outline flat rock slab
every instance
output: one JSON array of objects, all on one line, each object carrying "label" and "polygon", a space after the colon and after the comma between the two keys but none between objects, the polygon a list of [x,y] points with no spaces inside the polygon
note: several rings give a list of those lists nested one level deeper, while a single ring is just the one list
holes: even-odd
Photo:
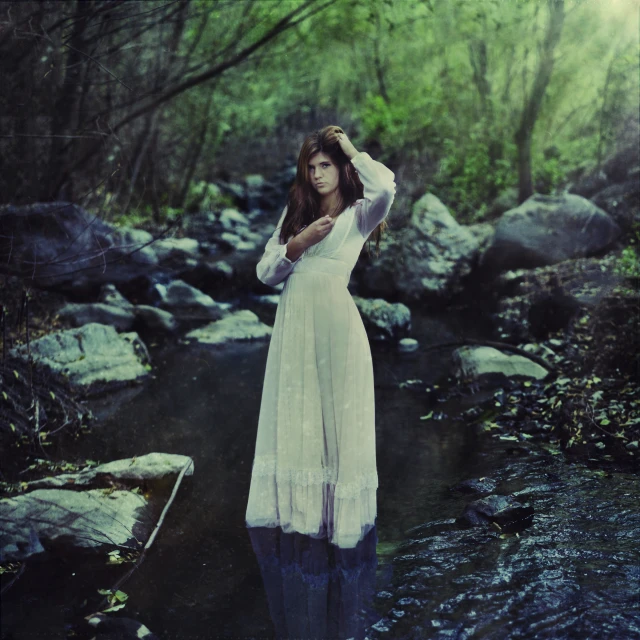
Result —
[{"label": "flat rock slab", "polygon": [[[78,328],[59,331],[47,335],[31,343],[30,349],[33,360],[45,363],[55,371],[64,375],[74,384],[86,388],[96,382],[107,383],[118,383],[137,380],[149,375],[140,358],[144,356],[136,346],[140,341],[136,334],[120,335],[113,326],[96,323],[90,323]],[[27,345],[21,345],[12,350],[13,355],[28,357]]]},{"label": "flat rock slab", "polygon": [[260,321],[257,315],[248,310],[241,310],[230,314],[224,318],[192,331],[185,335],[184,341],[194,340],[200,343],[221,345],[233,341],[240,341],[266,339],[272,334],[272,328]]},{"label": "flat rock slab", "polygon": [[145,515],[148,502],[143,496],[129,491],[115,490],[108,493],[103,489],[80,491],[57,489],[38,489],[29,493],[0,500],[0,562],[15,561],[46,549],[48,543],[64,538],[64,542],[76,547],[97,548],[108,545],[139,548],[139,541],[146,540],[154,524]]},{"label": "flat rock slab", "polygon": [[185,475],[193,475],[194,463],[190,456],[153,452],[142,456],[112,461],[77,473],[62,474],[27,483],[28,493],[0,499],[0,562],[20,560],[43,551],[57,539],[73,547],[98,548],[105,546],[122,546],[138,549],[148,537],[154,524],[151,518],[151,503],[142,495],[126,488],[128,484],[135,486],[172,475],[176,476],[186,467]]},{"label": "flat rock slab", "polygon": [[516,354],[506,354],[494,348],[482,346],[478,347],[460,347],[453,352],[455,372],[457,377],[474,378],[489,374],[502,374],[506,376],[520,376],[537,379],[544,379],[548,374],[547,369],[523,356]]},{"label": "flat rock slab", "polygon": [[187,464],[190,464],[184,475],[193,475],[194,467],[194,459],[184,455],[153,452],[142,456],[112,461],[77,473],[62,474],[29,482],[27,487],[34,488],[57,487],[67,487],[71,484],[78,486],[89,486],[99,482],[101,476],[108,476],[119,480],[146,481],[159,479],[169,475],[178,475]]}]

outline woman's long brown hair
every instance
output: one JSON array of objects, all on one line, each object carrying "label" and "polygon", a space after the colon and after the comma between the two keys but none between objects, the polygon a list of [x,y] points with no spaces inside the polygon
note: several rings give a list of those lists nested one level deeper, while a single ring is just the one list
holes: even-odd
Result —
[{"label": "woman's long brown hair", "polygon": [[[309,176],[309,160],[317,153],[325,153],[339,169],[339,189],[343,206],[336,215],[340,214],[358,199],[363,197],[363,186],[353,165],[348,157],[342,150],[336,134],[345,132],[339,127],[331,125],[316,131],[307,137],[303,144],[298,158],[296,179],[290,189],[287,204],[287,213],[281,229],[280,242],[284,243],[292,236],[296,235],[302,227],[307,226],[319,218],[321,209],[321,197],[311,183]],[[368,239],[375,239],[378,252],[382,231],[388,226],[384,219],[371,233]]]}]

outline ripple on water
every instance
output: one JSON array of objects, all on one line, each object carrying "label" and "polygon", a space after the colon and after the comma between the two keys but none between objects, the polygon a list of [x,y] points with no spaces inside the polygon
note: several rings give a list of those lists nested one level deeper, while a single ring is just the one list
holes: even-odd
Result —
[{"label": "ripple on water", "polygon": [[640,638],[640,574],[637,551],[640,546],[640,511],[636,477],[629,474],[606,474],[558,461],[557,456],[541,456],[510,461],[496,473],[501,477],[496,493],[513,495],[532,504],[535,510],[532,525],[517,536],[504,536],[486,527],[459,531],[450,520],[427,523],[413,527],[394,560],[394,579],[388,588],[392,593],[385,615],[371,630],[370,637],[411,638],[564,639],[600,637],[621,639]]}]

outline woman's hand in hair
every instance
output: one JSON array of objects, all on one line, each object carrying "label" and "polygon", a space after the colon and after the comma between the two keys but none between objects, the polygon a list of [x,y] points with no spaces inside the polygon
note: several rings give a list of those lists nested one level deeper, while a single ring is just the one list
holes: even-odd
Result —
[{"label": "woman's hand in hair", "polygon": [[358,154],[357,150],[351,142],[346,134],[340,127],[336,127],[336,133],[338,141],[342,150],[345,154],[350,160]]}]

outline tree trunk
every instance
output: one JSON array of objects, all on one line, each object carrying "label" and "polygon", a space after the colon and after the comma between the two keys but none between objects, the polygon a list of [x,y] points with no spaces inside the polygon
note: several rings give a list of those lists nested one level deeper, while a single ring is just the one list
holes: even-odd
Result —
[{"label": "tree trunk", "polygon": [[[64,76],[54,108],[51,130],[52,136],[63,136],[70,133],[77,118],[77,111],[82,79],[84,40],[83,36],[93,9],[90,3],[79,0],[76,3],[75,17],[73,23],[73,29],[69,42],[69,52],[66,60]],[[75,147],[62,137],[52,137],[51,142],[48,166],[48,180],[45,181],[40,194],[40,199],[46,201],[58,199],[64,184],[66,188],[65,199],[72,200],[73,196],[69,173],[69,162],[70,150]]]},{"label": "tree trunk", "polygon": [[489,122],[491,119],[491,100],[490,102],[491,86],[488,77],[488,65],[487,46],[485,40],[479,40],[469,43],[469,57],[473,72],[473,81],[478,91],[480,97],[482,114]]},{"label": "tree trunk", "polygon": [[564,18],[564,0],[547,0],[549,11],[549,19],[545,39],[540,48],[540,57],[533,84],[529,97],[524,106],[519,126],[515,134],[515,140],[518,150],[519,196],[518,201],[523,202],[533,194],[533,188],[531,158],[531,145],[533,132],[539,112],[553,69],[555,48],[560,40]]},{"label": "tree trunk", "polygon": [[183,208],[188,194],[189,186],[192,180],[203,150],[206,140],[210,122],[209,116],[214,92],[212,87],[203,112],[201,128],[196,133],[190,147],[194,149],[190,156],[182,183],[182,187],[175,206]]}]

